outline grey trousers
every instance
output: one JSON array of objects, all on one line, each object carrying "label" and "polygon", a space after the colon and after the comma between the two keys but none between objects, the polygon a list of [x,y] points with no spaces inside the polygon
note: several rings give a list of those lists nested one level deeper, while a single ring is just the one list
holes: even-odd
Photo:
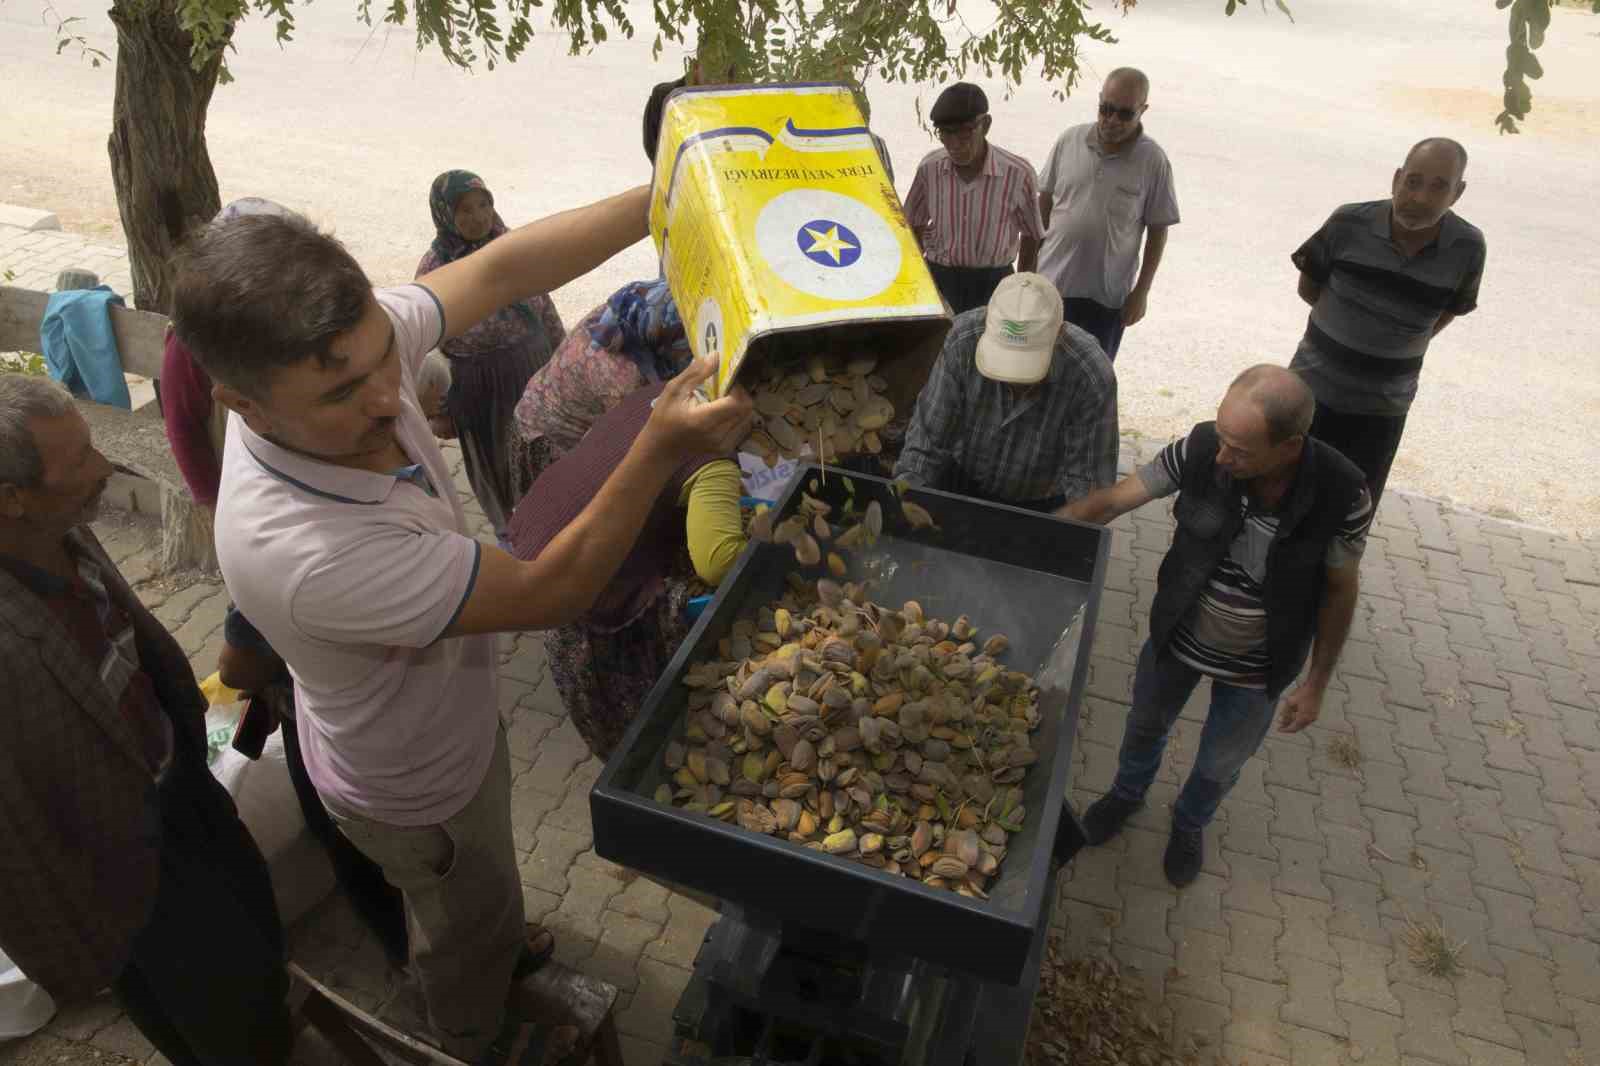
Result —
[{"label": "grey trousers", "polygon": [[441,823],[428,826],[394,826],[330,809],[330,813],[352,843],[382,868],[385,878],[404,894],[413,968],[419,980],[434,1034],[446,1052],[471,1062],[489,1048],[503,1023],[513,972],[525,942],[523,897],[511,826],[509,756],[503,729],[499,732],[491,764],[478,792],[463,810]]}]

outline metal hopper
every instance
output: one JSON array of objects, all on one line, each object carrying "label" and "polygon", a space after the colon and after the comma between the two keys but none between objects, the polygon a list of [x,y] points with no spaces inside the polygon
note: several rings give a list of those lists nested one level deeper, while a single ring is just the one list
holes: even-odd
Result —
[{"label": "metal hopper", "polygon": [[798,506],[802,488],[842,509],[849,477],[857,508],[876,498],[885,511],[885,531],[875,548],[851,563],[877,572],[873,600],[896,604],[915,597],[931,614],[951,618],[966,612],[985,633],[1004,632],[1012,639],[1006,663],[1039,679],[1043,721],[1033,740],[1040,757],[1023,783],[1028,814],[985,901],[975,900],[655,802],[651,794],[664,779],[663,750],[679,734],[688,691],[680,681],[689,663],[715,655],[715,646],[741,612],[778,597],[795,562],[789,548],[754,542],[745,552],[649,696],[591,792],[595,848],[604,857],[669,882],[691,888],[786,924],[865,945],[875,955],[911,957],[1012,986],[1027,977],[1029,956],[1052,908],[1050,859],[1064,815],[1079,708],[1109,544],[1106,530],[941,492],[912,489],[906,496],[932,513],[938,528],[911,531],[901,516],[892,482],[809,465],[798,471],[778,506],[781,518]]}]

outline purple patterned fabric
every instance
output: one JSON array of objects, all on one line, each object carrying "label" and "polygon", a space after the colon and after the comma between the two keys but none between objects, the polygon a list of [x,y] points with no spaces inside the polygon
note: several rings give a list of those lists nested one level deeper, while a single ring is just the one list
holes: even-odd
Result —
[{"label": "purple patterned fabric", "polygon": [[[440,349],[451,362],[452,384],[444,403],[458,433],[468,479],[487,518],[500,534],[531,478],[526,446],[515,430],[514,410],[530,378],[545,364],[566,335],[563,324],[548,294],[540,294],[498,309],[460,335],[443,342]],[[475,189],[485,192],[493,206],[493,195],[479,177],[467,171],[453,170],[436,177],[430,193],[430,208],[436,231],[434,242],[418,264],[417,278],[482,248],[509,231],[497,211],[488,235],[477,241],[468,240],[456,229],[455,210],[461,198]]]}]

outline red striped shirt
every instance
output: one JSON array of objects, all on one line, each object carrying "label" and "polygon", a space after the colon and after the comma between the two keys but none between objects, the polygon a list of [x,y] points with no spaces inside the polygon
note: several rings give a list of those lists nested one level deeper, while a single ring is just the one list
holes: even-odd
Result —
[{"label": "red striped shirt", "polygon": [[1011,264],[1018,256],[1022,236],[1041,240],[1045,231],[1038,212],[1038,189],[1034,169],[1026,159],[989,143],[983,170],[972,182],[961,180],[945,148],[930,153],[920,164],[904,205],[909,224],[921,235],[925,256],[932,262],[955,267],[991,267]]}]

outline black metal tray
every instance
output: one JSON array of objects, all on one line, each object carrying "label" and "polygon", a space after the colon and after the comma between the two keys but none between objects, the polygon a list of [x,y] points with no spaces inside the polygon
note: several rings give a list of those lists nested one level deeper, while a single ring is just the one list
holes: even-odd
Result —
[{"label": "black metal tray", "polygon": [[885,511],[884,535],[874,550],[851,560],[853,575],[878,564],[873,600],[893,605],[916,597],[929,614],[951,620],[966,612],[985,635],[1005,631],[1013,644],[1002,661],[1039,679],[1042,723],[1033,740],[1040,757],[1023,782],[1027,814],[985,902],[963,896],[655,802],[652,792],[665,778],[662,759],[665,744],[680,735],[687,691],[680,680],[689,663],[709,656],[740,613],[781,595],[785,574],[797,567],[790,549],[778,545],[751,543],[648,696],[590,794],[596,852],[608,859],[799,926],[847,937],[888,954],[904,954],[1011,985],[1019,980],[1046,908],[1049,865],[1067,791],[1080,703],[1110,539],[1104,529],[946,493],[912,489],[905,496],[931,512],[938,528],[911,531],[901,516],[893,485],[885,479],[806,466],[796,472],[778,505],[780,519],[798,506],[802,488],[841,509],[848,476],[857,508],[876,498]]}]

